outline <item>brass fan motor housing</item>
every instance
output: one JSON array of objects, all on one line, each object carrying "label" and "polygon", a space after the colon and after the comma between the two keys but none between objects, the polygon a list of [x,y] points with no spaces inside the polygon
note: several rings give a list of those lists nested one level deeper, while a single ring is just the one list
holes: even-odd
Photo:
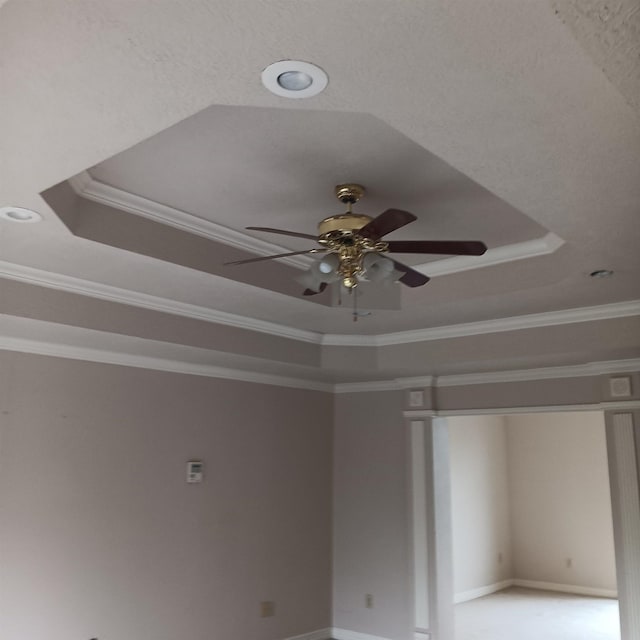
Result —
[{"label": "brass fan motor housing", "polygon": [[364,255],[369,252],[384,252],[388,250],[388,244],[382,241],[361,236],[356,233],[373,220],[370,216],[352,213],[351,206],[363,197],[365,191],[363,186],[353,183],[348,183],[335,186],[335,193],[337,198],[347,205],[347,213],[330,216],[321,221],[318,226],[318,242],[326,247],[328,251],[339,255],[339,265],[337,272],[344,286],[349,289],[355,288],[358,283],[358,276],[364,273],[362,262]]},{"label": "brass fan motor housing", "polygon": [[344,214],[334,215],[326,218],[318,224],[318,229],[319,241],[323,244],[332,239],[337,239],[344,236],[351,236],[353,231],[357,231],[372,221],[372,217],[362,214],[354,214],[351,210],[351,206],[363,197],[365,190],[363,186],[355,183],[345,183],[336,185],[335,190],[336,197],[342,202],[347,204],[348,209]]},{"label": "brass fan motor housing", "polygon": [[333,232],[352,232],[360,229],[370,222],[372,218],[366,215],[360,214],[347,213],[327,217],[318,224],[318,233],[320,237]]}]

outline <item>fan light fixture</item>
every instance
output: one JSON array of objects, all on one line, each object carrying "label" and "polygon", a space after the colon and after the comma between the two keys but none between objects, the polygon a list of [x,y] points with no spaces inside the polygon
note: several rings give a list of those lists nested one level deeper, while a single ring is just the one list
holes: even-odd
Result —
[{"label": "fan light fixture", "polygon": [[292,60],[284,60],[272,64],[263,70],[261,78],[264,86],[273,93],[281,97],[297,99],[315,96],[324,90],[328,83],[328,76],[320,67],[307,62]]},{"label": "fan light fixture", "polygon": [[360,280],[364,279],[372,281],[397,280],[403,273],[395,271],[393,261],[380,254],[388,249],[388,244],[376,238],[368,238],[355,233],[371,222],[372,218],[366,215],[352,213],[352,205],[364,195],[364,188],[356,184],[344,184],[336,186],[336,197],[347,206],[347,211],[343,214],[331,216],[321,221],[318,226],[318,241],[328,253],[313,264],[310,270],[297,280],[305,285],[310,293],[319,293],[330,283],[338,281],[349,291],[356,288]]},{"label": "fan light fixture", "polygon": [[0,207],[0,218],[13,222],[20,223],[35,223],[42,220],[42,216],[38,213],[29,209],[18,207]]}]

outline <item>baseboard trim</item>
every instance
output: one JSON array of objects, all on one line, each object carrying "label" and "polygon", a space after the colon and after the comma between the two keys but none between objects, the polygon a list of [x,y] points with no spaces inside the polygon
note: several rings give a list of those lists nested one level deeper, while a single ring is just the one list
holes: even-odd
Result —
[{"label": "baseboard trim", "polygon": [[514,579],[508,579],[499,582],[460,592],[454,595],[454,603],[457,604],[468,601],[500,591],[514,585]]},{"label": "baseboard trim", "polygon": [[287,638],[284,640],[330,640],[332,637],[332,628],[325,628],[302,634]]},{"label": "baseboard trim", "polygon": [[454,603],[457,604],[465,602],[494,593],[513,586],[541,590],[573,594],[587,596],[611,598],[616,599],[618,596],[617,590],[614,590],[548,582],[519,579],[508,579],[503,581],[458,593],[454,595]]},{"label": "baseboard trim", "polygon": [[588,596],[611,598],[618,598],[617,590],[587,587],[580,586],[539,581],[535,581],[518,579],[513,579],[513,586],[566,593]]},{"label": "baseboard trim", "polygon": [[336,640],[389,640],[389,639],[379,636],[358,632],[350,630],[337,628],[332,628],[330,637]]},{"label": "baseboard trim", "polygon": [[[390,640],[383,637],[340,628],[326,628],[287,638],[285,640],[370,640]],[[424,638],[428,638],[428,635],[416,634],[416,640]]]}]

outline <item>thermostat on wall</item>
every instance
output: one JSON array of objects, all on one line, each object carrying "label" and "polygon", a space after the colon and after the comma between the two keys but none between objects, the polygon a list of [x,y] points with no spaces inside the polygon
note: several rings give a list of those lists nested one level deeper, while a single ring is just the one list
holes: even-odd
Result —
[{"label": "thermostat on wall", "polygon": [[203,481],[203,472],[204,466],[202,461],[198,460],[192,460],[187,462],[187,483],[199,483]]}]

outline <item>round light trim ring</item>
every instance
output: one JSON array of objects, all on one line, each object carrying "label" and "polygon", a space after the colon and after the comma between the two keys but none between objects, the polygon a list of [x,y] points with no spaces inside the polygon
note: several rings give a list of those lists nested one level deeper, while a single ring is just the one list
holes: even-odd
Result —
[{"label": "round light trim ring", "polygon": [[613,276],[614,272],[612,270],[604,269],[600,269],[594,271],[589,274],[592,278],[607,278]]},{"label": "round light trim ring", "polygon": [[328,75],[318,66],[306,62],[293,60],[284,60],[272,64],[263,70],[261,77],[263,85],[270,91],[278,96],[296,99],[312,97],[323,91],[328,83]]},{"label": "round light trim ring", "polygon": [[0,218],[13,222],[20,223],[34,223],[42,221],[42,216],[38,213],[29,209],[18,207],[0,207]]}]

